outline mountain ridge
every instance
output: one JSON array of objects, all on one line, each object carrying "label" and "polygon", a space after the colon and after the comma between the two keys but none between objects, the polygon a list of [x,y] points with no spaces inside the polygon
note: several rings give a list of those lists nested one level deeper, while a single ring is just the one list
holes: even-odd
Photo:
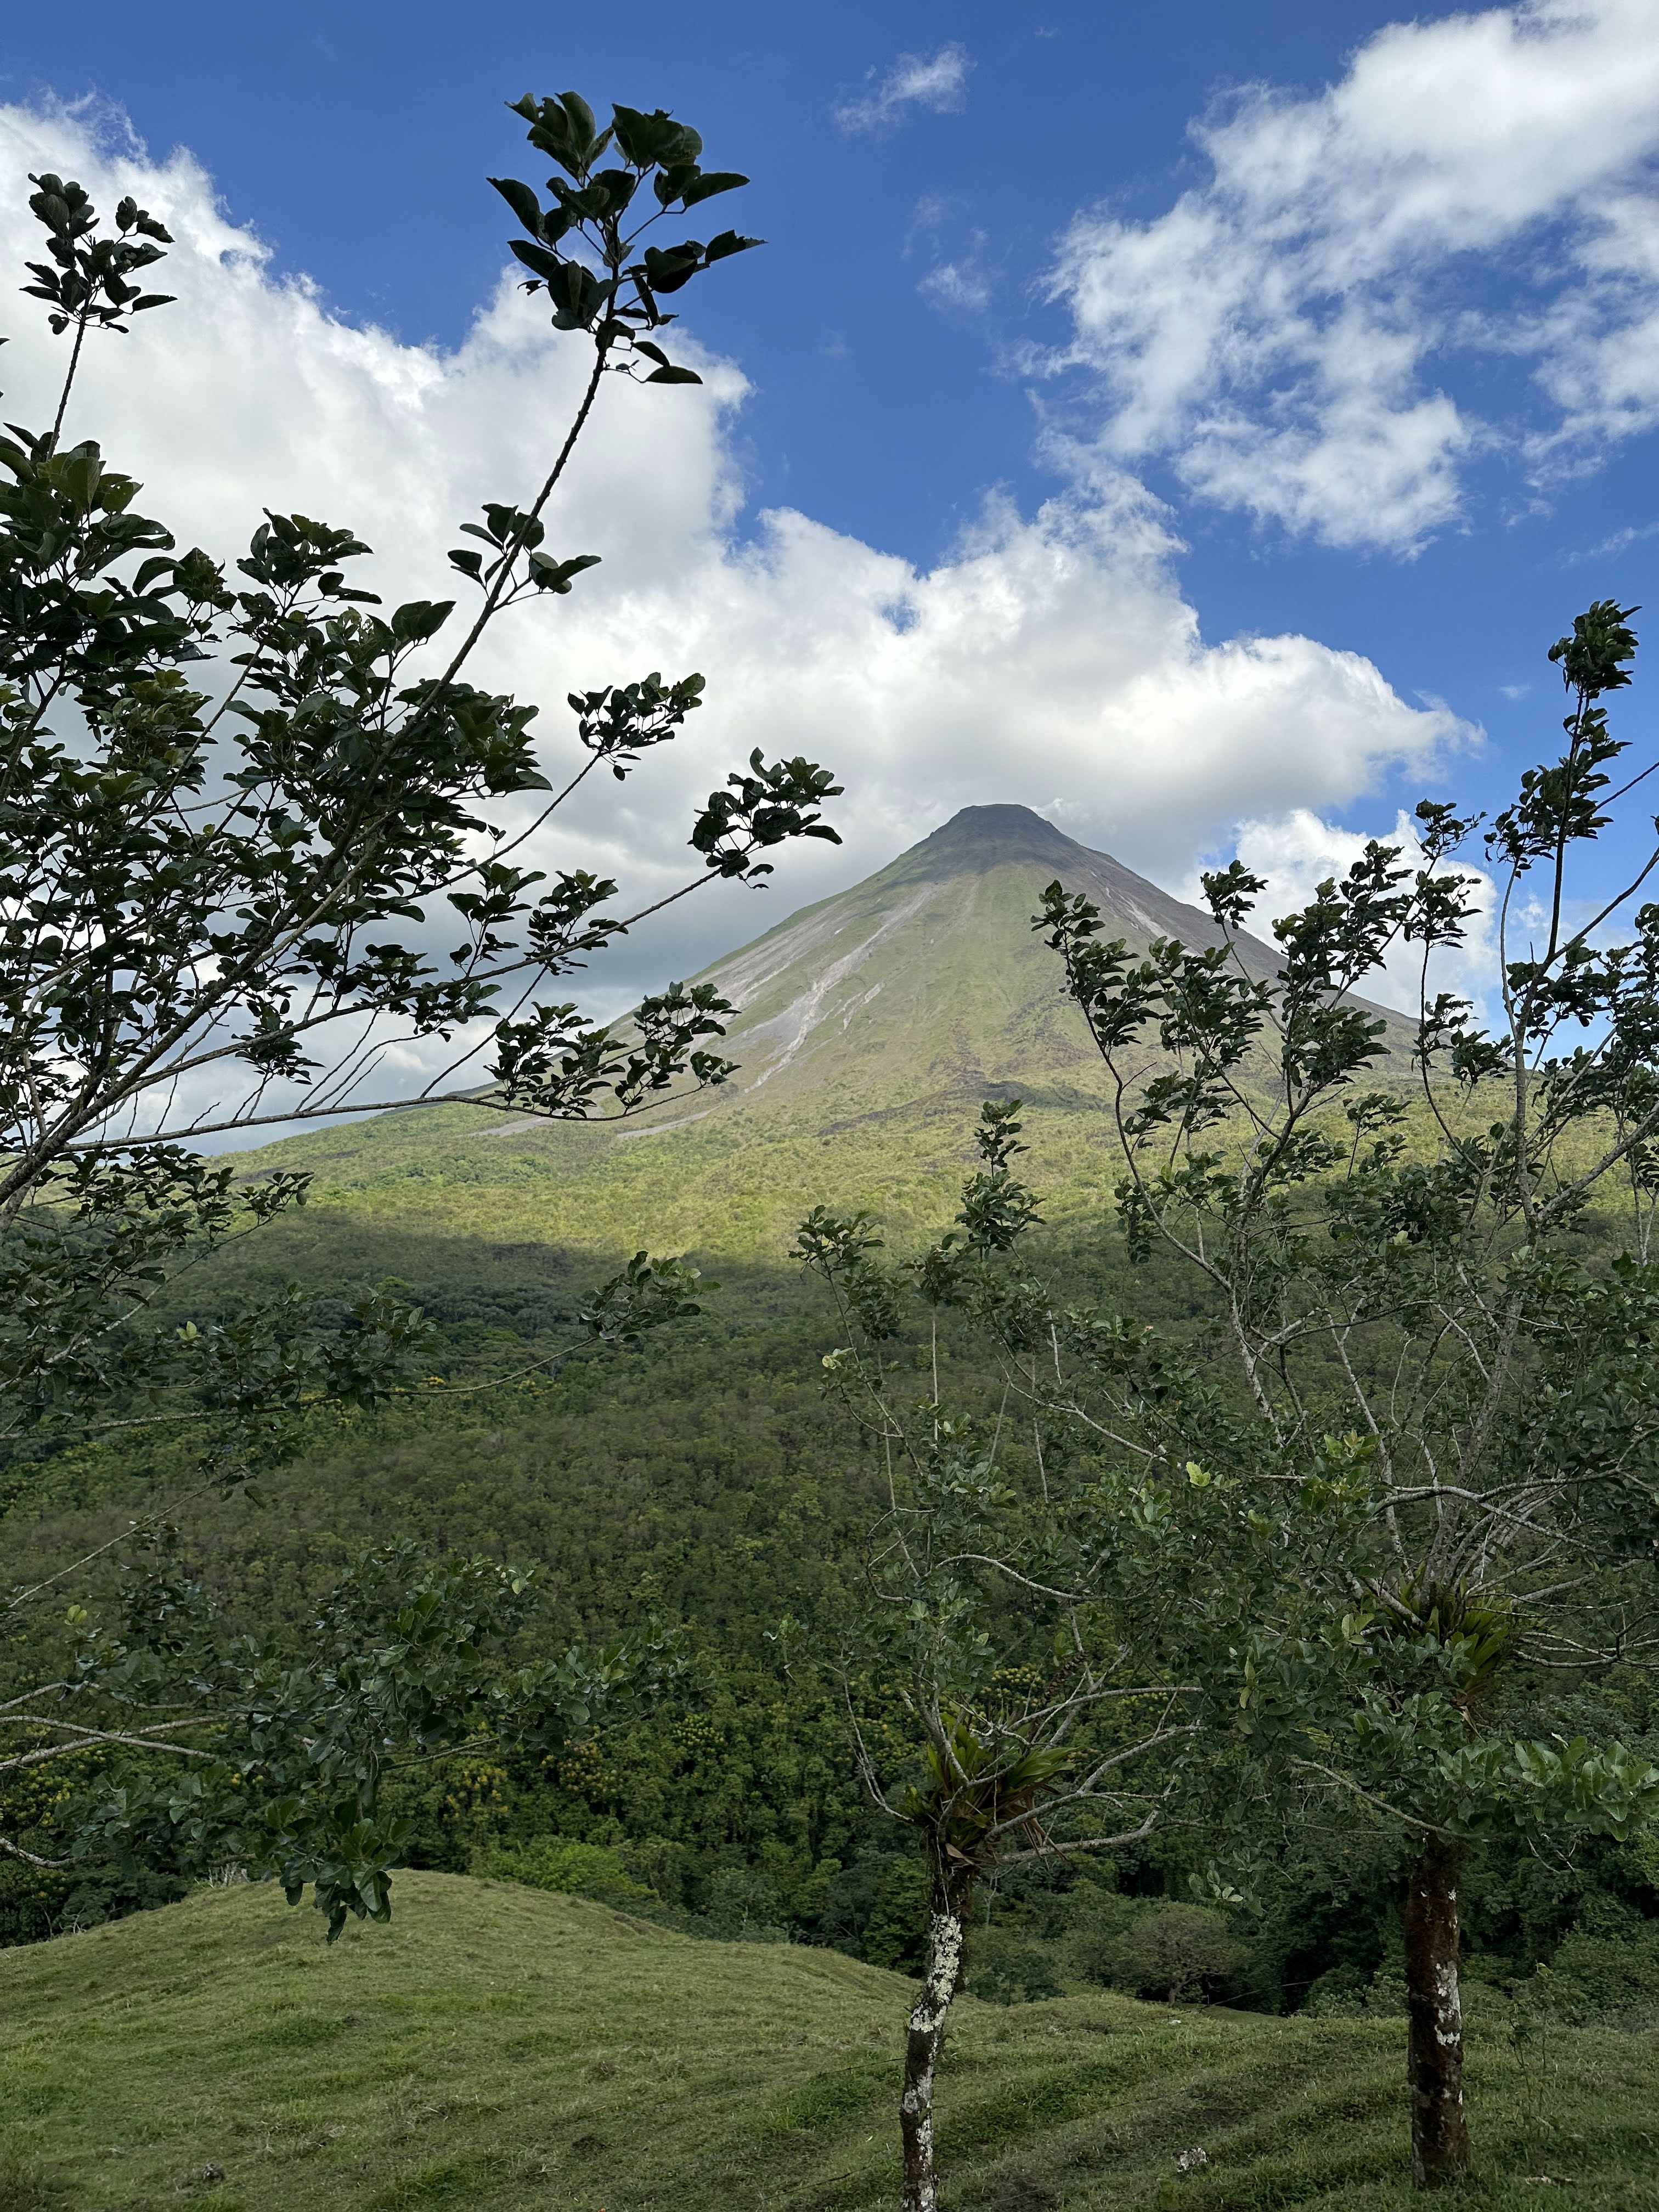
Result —
[{"label": "mountain ridge", "polygon": [[[1079,844],[1031,809],[1011,803],[969,807],[858,884],[803,909],[701,972],[740,1009],[728,1026],[728,1051],[744,1065],[732,1085],[733,1097],[750,1098],[780,1081],[782,1091],[884,1104],[981,1082],[1042,1086],[1055,1076],[1103,1098],[1103,1074],[1079,1013],[1061,998],[1060,964],[1030,926],[1048,883],[1058,879],[1099,905],[1107,933],[1139,949],[1161,935],[1206,949],[1224,941],[1212,916],[1174,898],[1110,856]],[[1237,946],[1251,973],[1268,974],[1278,963],[1269,946],[1247,936]],[[881,1049],[882,1034],[903,1039],[897,1061]]]},{"label": "mountain ridge", "polygon": [[[309,1133],[244,1156],[250,1175],[290,1168],[313,1171],[312,1219],[341,1252],[372,1230],[418,1241],[448,1233],[519,1255],[528,1246],[606,1255],[641,1247],[775,1260],[787,1249],[796,1223],[813,1205],[875,1205],[898,1239],[933,1234],[953,1212],[982,1097],[1024,1098],[1030,1175],[1057,1219],[1107,1206],[1120,1171],[1109,1078],[1076,1006],[1063,994],[1060,963],[1030,926],[1046,886],[1055,879],[1097,902],[1108,933],[1139,949],[1161,934],[1199,946],[1221,942],[1214,919],[1066,835],[1032,809],[1011,803],[966,808],[868,878],[795,912],[701,971],[737,1006],[722,1050],[739,1066],[725,1086],[675,1100],[624,1126],[556,1123],[465,1104],[398,1110]],[[1238,943],[1246,968],[1265,975],[1278,964],[1267,944],[1248,937]]]}]

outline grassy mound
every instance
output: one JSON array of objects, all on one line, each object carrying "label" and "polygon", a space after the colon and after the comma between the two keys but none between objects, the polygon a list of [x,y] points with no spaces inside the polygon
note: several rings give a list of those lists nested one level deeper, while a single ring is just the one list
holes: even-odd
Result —
[{"label": "grassy mound", "polygon": [[[896,2203],[893,2077],[909,1984],[830,1952],[693,1942],[568,1897],[431,1874],[400,1877],[394,1926],[355,1931],[329,1951],[319,1920],[264,1888],[228,1888],[94,1931],[0,1954],[0,2212],[426,2212],[427,2207],[594,2212],[854,2212]],[[946,2204],[963,2212],[1060,2212],[1060,2208],[1403,2207],[1402,2024],[1182,2013],[1100,1995],[1000,2008],[963,2001],[939,2096]],[[1476,2038],[1471,2080],[1482,2175],[1472,2200],[1514,2212],[1554,2204],[1659,2207],[1651,2090],[1659,2038],[1561,2033],[1544,2072]],[[1198,2145],[1208,2154],[1203,2171],[1178,2176],[1175,2155]]]}]

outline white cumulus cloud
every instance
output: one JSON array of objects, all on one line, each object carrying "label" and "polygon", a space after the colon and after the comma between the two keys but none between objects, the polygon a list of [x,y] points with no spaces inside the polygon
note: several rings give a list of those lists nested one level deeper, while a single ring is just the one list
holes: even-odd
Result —
[{"label": "white cumulus cloud", "polygon": [[934,112],[952,112],[962,106],[972,61],[964,47],[953,41],[942,46],[931,58],[903,53],[866,96],[836,107],[834,118],[844,131],[854,133],[878,131],[901,120],[908,109],[921,108]]},{"label": "white cumulus cloud", "polygon": [[[1297,805],[1277,818],[1243,821],[1237,828],[1233,848],[1248,869],[1267,881],[1250,921],[1255,933],[1271,940],[1271,921],[1310,905],[1322,881],[1345,877],[1364,853],[1369,833],[1349,831],[1327,822],[1310,808]],[[1382,968],[1364,983],[1361,995],[1415,1017],[1425,991],[1429,998],[1447,990],[1470,1000],[1485,1019],[1498,971],[1494,927],[1495,896],[1492,878],[1480,863],[1455,856],[1442,870],[1475,879],[1465,892],[1473,907],[1462,946],[1435,948],[1425,975],[1422,946],[1399,941],[1391,947]],[[1401,854],[1396,865],[1416,872],[1425,862],[1415,821],[1402,809],[1391,826],[1369,834]],[[1196,869],[1188,878],[1184,896],[1202,903],[1201,886]]]},{"label": "white cumulus cloud", "polygon": [[[1652,165],[1659,149],[1659,0],[1525,0],[1520,4],[1384,28],[1359,48],[1342,81],[1311,98],[1251,87],[1193,130],[1211,173],[1153,221],[1126,221],[1104,208],[1080,213],[1066,233],[1050,281],[1073,318],[1073,340],[1060,358],[1095,379],[1108,448],[1127,465],[1163,456],[1196,495],[1339,545],[1412,550],[1462,515],[1469,456],[1495,444],[1522,455],[1540,475],[1595,464],[1613,441],[1659,423],[1659,209]],[[1486,420],[1450,388],[1470,355],[1509,355],[1531,368],[1530,398]]]},{"label": "white cumulus cloud", "polygon": [[[768,894],[716,885],[595,968],[592,1003],[608,1012],[641,988],[690,972],[816,898],[883,865],[964,804],[1021,800],[1148,874],[1173,884],[1244,819],[1271,822],[1299,807],[1337,814],[1397,770],[1428,776],[1471,735],[1447,711],[1406,704],[1370,661],[1297,635],[1207,641],[1176,583],[1167,515],[1139,486],[1092,454],[1053,447],[1061,489],[1033,514],[992,497],[974,529],[932,567],[919,567],[790,509],[745,520],[732,430],[745,388],[736,368],[696,356],[708,381],[702,390],[608,384],[550,526],[553,549],[604,556],[568,598],[516,611],[493,634],[481,677],[543,702],[542,738],[556,772],[575,755],[564,693],[657,669],[706,673],[708,703],[675,745],[647,757],[625,786],[597,779],[532,848],[538,866],[590,866],[653,896],[693,870],[684,841],[697,803],[755,747],[831,764],[848,789],[834,812],[847,844],[786,850]],[[355,526],[377,550],[362,578],[390,599],[460,593],[443,553],[483,498],[514,499],[538,481],[566,426],[586,364],[581,342],[556,337],[507,277],[449,353],[342,322],[306,284],[276,279],[256,236],[226,223],[204,173],[182,155],[162,165],[100,139],[72,114],[0,110],[0,266],[15,268],[34,245],[23,173],[46,167],[80,176],[104,207],[129,189],[167,220],[179,243],[156,275],[179,303],[140,318],[131,337],[94,340],[68,427],[145,482],[138,507],[221,556],[234,556],[268,506]],[[64,356],[30,303],[13,299],[4,366],[10,420],[49,421]]]}]

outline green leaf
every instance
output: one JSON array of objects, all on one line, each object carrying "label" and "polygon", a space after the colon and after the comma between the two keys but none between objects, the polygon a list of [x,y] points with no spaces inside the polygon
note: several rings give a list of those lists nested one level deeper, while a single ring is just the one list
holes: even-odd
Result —
[{"label": "green leaf", "polygon": [[589,187],[589,193],[602,194],[608,204],[604,212],[612,216],[619,215],[626,210],[634,195],[638,179],[623,169],[608,169],[594,175]]},{"label": "green leaf", "polygon": [[550,281],[560,276],[567,265],[558,256],[548,252],[538,245],[521,240],[514,240],[510,242],[511,250],[516,258],[545,280]]},{"label": "green leaf", "polygon": [[682,195],[685,206],[689,208],[714,195],[748,185],[751,179],[738,173],[702,173],[687,187]]},{"label": "green leaf", "polygon": [[655,293],[672,293],[685,285],[701,267],[704,251],[698,241],[690,240],[671,248],[647,247],[643,264],[645,283]]},{"label": "green leaf", "polygon": [[648,384],[683,384],[701,385],[703,380],[697,374],[684,367],[667,363],[653,370],[643,381]]},{"label": "green leaf", "polygon": [[728,230],[710,241],[706,249],[704,258],[707,264],[711,264],[716,261],[764,244],[763,240],[741,235]]},{"label": "green leaf", "polygon": [[597,134],[597,120],[592,110],[580,95],[573,91],[566,91],[561,97],[561,104],[569,121],[573,144],[579,153],[592,154]]},{"label": "green leaf", "polygon": [[532,189],[516,179],[490,177],[488,180],[507,202],[519,219],[535,238],[542,235],[543,215],[538,198]]},{"label": "green leaf", "polygon": [[613,125],[617,143],[632,167],[642,170],[658,167],[695,164],[702,143],[696,132],[675,122],[665,111],[659,109],[648,114],[619,104],[613,106]]},{"label": "green leaf", "polygon": [[586,555],[559,561],[556,556],[539,550],[531,554],[529,562],[538,588],[562,594],[569,591],[572,580],[576,574],[600,562],[601,556]]},{"label": "green leaf", "polygon": [[394,638],[401,644],[424,642],[437,633],[453,611],[455,602],[429,602],[422,600],[404,604],[395,610],[392,618],[392,629]]}]

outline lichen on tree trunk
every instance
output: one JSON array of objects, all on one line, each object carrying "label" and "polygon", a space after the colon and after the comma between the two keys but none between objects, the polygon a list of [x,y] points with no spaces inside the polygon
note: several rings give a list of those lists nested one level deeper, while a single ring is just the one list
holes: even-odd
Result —
[{"label": "lichen on tree trunk", "polygon": [[938,2212],[933,2149],[933,2094],[946,2016],[963,1977],[970,1884],[936,1882],[930,1910],[926,1970],[921,1989],[908,2021],[901,2121],[903,2166],[903,2212]]},{"label": "lichen on tree trunk", "polygon": [[1462,1853],[1460,1846],[1438,1836],[1427,1841],[1412,1871],[1405,1915],[1406,1961],[1409,2019],[1408,2075],[1412,2108],[1413,2181],[1419,2189],[1437,2187],[1461,2179],[1469,2169],[1470,2148],[1462,2087],[1463,2039],[1459,1979],[1459,1887]]}]

